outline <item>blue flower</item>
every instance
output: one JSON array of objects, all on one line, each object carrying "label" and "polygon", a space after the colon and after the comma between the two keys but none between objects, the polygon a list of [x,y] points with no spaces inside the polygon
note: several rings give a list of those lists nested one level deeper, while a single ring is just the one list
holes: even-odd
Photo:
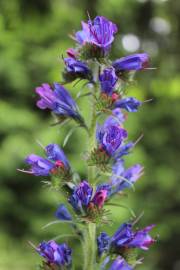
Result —
[{"label": "blue flower", "polygon": [[126,244],[133,238],[132,225],[128,223],[123,223],[125,224],[122,224],[111,238],[111,246],[119,247],[123,247]]},{"label": "blue flower", "polygon": [[133,228],[132,224],[128,223],[123,223],[118,229],[112,237],[109,237],[105,232],[101,233],[97,239],[98,251],[99,255],[101,256],[103,252],[109,252],[115,253],[119,252],[119,250],[124,248],[126,249],[135,248],[139,248],[144,250],[148,250],[149,246],[153,244],[156,241],[149,235],[149,231],[156,225],[150,225],[141,230],[133,231],[132,226]]},{"label": "blue flower", "polygon": [[67,170],[70,166],[69,162],[64,153],[62,149],[56,144],[49,144],[49,145],[45,147],[46,154],[48,159],[55,161],[61,161],[66,168]]},{"label": "blue flower", "polygon": [[54,241],[52,240],[48,242],[43,241],[36,249],[39,254],[43,257],[44,257],[47,263],[50,264],[54,264],[60,266],[67,266],[71,264],[72,258],[71,256],[72,252],[70,248],[65,243],[61,244],[58,244]]},{"label": "blue flower", "polygon": [[134,147],[134,143],[132,142],[127,142],[129,143],[125,144],[120,147],[118,152],[116,156],[115,155],[116,160],[118,160],[122,158],[122,156],[127,155],[129,154],[131,149]]},{"label": "blue flower", "polygon": [[97,188],[95,193],[93,197],[93,189],[88,182],[84,180],[74,188],[73,192],[69,199],[69,203],[71,204],[75,211],[82,213],[87,211],[89,207],[92,208],[95,206],[99,208],[99,209],[103,207],[105,201],[108,196],[108,192],[106,188],[100,187]]},{"label": "blue flower", "polygon": [[50,145],[46,146],[45,150],[47,157],[48,158],[43,158],[37,155],[33,154],[30,155],[26,157],[25,162],[32,167],[29,169],[31,170],[27,171],[21,170],[24,172],[28,173],[33,174],[36,176],[47,176],[51,174],[54,174],[60,171],[58,170],[61,169],[65,171],[67,171],[71,168],[70,167],[69,163],[64,153],[57,144],[48,144]]},{"label": "blue flower", "polygon": [[[116,108],[112,110],[112,117],[116,122],[117,124],[117,120],[121,125],[126,119],[126,118],[124,114],[120,108]],[[113,121],[112,119],[111,122]]]},{"label": "blue flower", "polygon": [[100,257],[105,251],[106,253],[109,249],[110,243],[110,239],[111,239],[109,235],[107,233],[103,232],[97,237],[97,239],[98,253]]},{"label": "blue flower", "polygon": [[86,63],[83,62],[75,59],[71,57],[67,57],[69,58],[64,58],[64,60],[66,67],[64,76],[73,80],[77,78],[91,79],[92,77],[91,72],[89,68]]},{"label": "blue flower", "polygon": [[148,54],[146,53],[138,53],[140,54],[135,54],[120,58],[120,59],[115,60],[112,64],[117,74],[124,71],[134,71],[141,70],[147,67],[148,66],[149,58]]},{"label": "blue flower", "polygon": [[121,127],[117,121],[113,121],[116,120],[110,116],[110,117],[106,119],[106,120],[102,126],[97,126],[96,136],[98,143],[103,150],[110,156],[114,157],[117,153],[124,140],[127,138],[127,131],[123,128]]},{"label": "blue flower", "polygon": [[81,212],[83,211],[83,207],[87,207],[91,199],[93,191],[92,187],[91,187],[87,181],[83,181],[77,186],[76,186],[72,194],[69,199],[69,202],[73,207],[76,211],[80,211]]},{"label": "blue flower", "polygon": [[40,96],[40,100],[37,102],[37,106],[41,109],[47,109],[47,108],[51,110],[56,114],[66,118],[66,117],[70,117],[76,120],[81,120],[81,117],[78,111],[76,103],[71,96],[67,90],[61,85],[57,83],[54,83],[54,92],[51,88],[49,84],[42,84],[42,86],[36,88],[36,93]]},{"label": "blue flower", "polygon": [[125,223],[120,226],[120,227],[112,237],[110,246],[116,249],[123,248],[139,248],[145,250],[147,250],[149,246],[155,242],[155,240],[149,235],[149,231],[156,225],[151,225],[144,228],[145,229],[139,230],[134,232],[132,229],[132,224],[126,223]]},{"label": "blue flower", "polygon": [[26,157],[25,162],[32,167],[31,168],[29,171],[24,171],[24,172],[32,174],[36,176],[48,176],[53,168],[54,168],[54,164],[50,161],[46,159],[34,154],[30,154],[30,155]]},{"label": "blue flower", "polygon": [[129,112],[137,112],[138,108],[138,107],[142,105],[142,102],[138,101],[136,98],[132,97],[128,97],[126,98],[120,99],[116,101],[115,100],[114,106],[115,108],[119,108],[127,110]]},{"label": "blue flower", "polygon": [[118,256],[114,261],[108,270],[133,270],[133,267],[129,265],[128,264],[121,256]]},{"label": "blue flower", "polygon": [[96,188],[96,192],[103,191],[101,190],[106,190],[107,194],[107,196],[106,194],[107,198],[110,196],[111,192],[111,184],[107,183],[101,183],[103,184],[99,184]]},{"label": "blue flower", "polygon": [[113,165],[112,172],[113,174],[111,178],[111,188],[112,186],[111,194],[113,194],[123,190],[123,189],[131,187],[141,176],[143,173],[143,168],[141,165],[137,164],[136,164],[129,168],[125,170],[124,165],[124,161],[122,160],[117,160],[117,162]]},{"label": "blue flower", "polygon": [[67,220],[72,220],[72,216],[71,215],[64,204],[60,204],[55,214],[56,217],[61,220],[65,220],[69,221]]},{"label": "blue flower", "polygon": [[143,172],[143,168],[141,165],[137,164],[136,164],[131,167],[127,169],[124,168],[124,160],[120,159],[119,159],[113,164],[112,169],[112,175],[110,181],[107,183],[103,183],[98,185],[96,189],[96,192],[102,190],[106,190],[106,199],[110,198],[113,195],[125,189],[125,188],[129,188],[142,176]]},{"label": "blue flower", "polygon": [[[97,126],[97,139],[99,138],[98,136],[101,136],[102,131],[109,128],[111,126],[115,126],[119,128],[121,128],[122,124],[125,120],[125,116],[122,112],[120,108],[117,108],[112,111],[112,115],[109,116],[105,121],[103,126]],[[129,142],[126,144],[123,143],[122,146],[121,144],[117,151],[114,152],[113,157],[115,160],[119,160],[122,156],[127,155],[128,155],[130,151],[134,145],[134,143],[133,142]]]},{"label": "blue flower", "polygon": [[108,68],[104,69],[102,74],[100,74],[99,79],[101,85],[101,89],[102,93],[104,93],[109,96],[112,96],[116,83],[118,79],[115,73],[115,72],[114,68],[110,67],[112,68]]},{"label": "blue flower", "polygon": [[112,43],[114,39],[114,36],[117,32],[117,26],[113,23],[104,17],[100,16],[97,16],[93,21],[89,19],[88,23],[82,22],[82,30],[77,32],[75,36],[77,42],[83,45],[89,44],[95,47],[97,47],[101,49],[104,53],[107,53],[110,49]]},{"label": "blue flower", "polygon": [[154,240],[149,234],[149,231],[153,229],[155,225],[153,224],[151,225],[150,225],[141,230],[139,230],[135,232],[134,233],[133,239],[128,243],[128,247],[131,248],[139,248],[144,250],[148,250],[151,245],[155,242],[155,238]]}]

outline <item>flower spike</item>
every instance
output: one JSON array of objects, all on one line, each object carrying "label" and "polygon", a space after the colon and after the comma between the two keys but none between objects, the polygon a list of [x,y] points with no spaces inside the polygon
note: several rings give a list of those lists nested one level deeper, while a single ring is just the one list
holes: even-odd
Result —
[{"label": "flower spike", "polygon": [[[133,187],[143,173],[143,167],[138,163],[126,168],[125,159],[142,137],[135,142],[127,141],[128,133],[124,127],[129,113],[137,111],[147,100],[142,102],[132,96],[128,96],[125,88],[132,82],[136,71],[149,70],[149,55],[145,53],[138,53],[119,58],[113,61],[108,57],[118,28],[114,23],[102,16],[98,16],[93,19],[88,15],[88,22],[82,22],[82,30],[76,32],[73,38],[76,42],[75,46],[66,50],[67,56],[63,60],[64,64],[63,83],[72,83],[72,87],[80,87],[76,95],[77,99],[82,97],[89,102],[86,109],[87,115],[87,126],[82,116],[76,102],[66,88],[57,82],[52,85],[45,83],[35,89],[38,96],[37,107],[43,110],[49,109],[57,119],[56,124],[61,123],[60,128],[72,120],[76,121],[76,125],[69,130],[64,140],[63,146],[70,142],[74,131],[81,126],[87,130],[87,138],[85,154],[85,162],[87,166],[87,174],[80,173],[86,175],[88,180],[83,180],[77,172],[72,169],[68,160],[62,149],[56,144],[50,144],[45,147],[39,143],[45,153],[45,158],[32,153],[26,157],[25,161],[30,170],[19,170],[36,176],[51,177],[51,181],[42,181],[47,185],[59,192],[62,200],[55,213],[56,220],[48,223],[43,228],[56,224],[61,231],[61,224],[70,224],[69,229],[73,230],[72,234],[59,235],[52,240],[41,242],[37,247],[31,244],[43,259],[42,263],[38,270],[66,270],[79,269],[90,270],[94,269],[111,270],[133,270],[137,264],[142,263],[138,255],[139,250],[147,250],[156,240],[149,234],[155,225],[150,225],[142,229],[136,229],[135,226],[142,216],[137,217],[131,208],[121,203],[112,201],[113,197],[117,198],[124,194],[124,190]],[[113,206],[122,207],[129,210],[134,219],[124,223],[110,236],[104,231],[99,234],[99,230],[102,225],[112,224],[113,220],[109,218]],[[72,249],[65,243],[59,244],[53,240],[60,238],[72,238],[79,238],[82,245],[83,256],[78,261],[72,262]],[[83,144],[84,137],[82,135],[80,144]],[[77,162],[81,162],[80,157],[76,156]],[[82,93],[86,86],[90,89]],[[86,80],[84,84],[79,82]]]}]

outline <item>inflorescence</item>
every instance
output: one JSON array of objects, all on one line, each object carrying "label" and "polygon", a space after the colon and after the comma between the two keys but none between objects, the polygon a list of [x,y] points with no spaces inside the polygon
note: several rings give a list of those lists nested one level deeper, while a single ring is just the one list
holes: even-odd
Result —
[{"label": "inflorescence", "polygon": [[[87,270],[97,269],[120,270],[131,270],[141,261],[138,257],[137,249],[147,250],[156,241],[148,234],[155,225],[150,225],[142,229],[135,229],[135,222],[131,219],[122,224],[111,237],[105,232],[101,232],[101,226],[113,222],[109,219],[110,211],[105,206],[114,205],[110,202],[126,189],[133,188],[135,183],[143,175],[143,167],[138,163],[126,169],[124,157],[132,151],[136,143],[128,140],[128,133],[124,126],[128,113],[135,112],[142,106],[143,102],[125,95],[124,88],[129,82],[135,72],[147,69],[149,65],[149,56],[144,52],[123,57],[113,61],[108,58],[114,38],[118,30],[116,25],[104,17],[98,16],[93,20],[89,19],[88,22],[82,22],[82,29],[74,34],[73,38],[76,43],[75,48],[70,48],[66,51],[67,57],[63,58],[64,63],[63,80],[62,84],[56,82],[52,84],[44,83],[34,90],[39,97],[37,104],[38,108],[50,110],[61,123],[67,119],[74,120],[74,124],[86,130],[89,140],[90,147],[85,158],[87,165],[88,171],[86,180],[75,179],[71,165],[63,151],[57,144],[50,144],[44,147],[45,158],[31,153],[24,161],[30,167],[26,170],[19,170],[36,176],[41,176],[50,178],[49,182],[51,186],[62,193],[67,204],[60,204],[54,216],[60,221],[70,223],[73,231],[81,240],[85,252],[83,260],[91,262],[85,263],[82,269]],[[74,269],[72,256],[73,252],[67,243],[58,244],[54,240],[44,241],[37,246],[36,250],[44,259],[40,269],[48,270],[69,269]],[[86,123],[76,102],[68,91],[63,85],[76,80],[85,80],[91,92],[88,98],[92,100],[92,107],[87,108],[92,114],[91,124]],[[97,229],[89,235],[87,228],[91,228],[91,224]],[[87,247],[94,248],[88,252]]]}]

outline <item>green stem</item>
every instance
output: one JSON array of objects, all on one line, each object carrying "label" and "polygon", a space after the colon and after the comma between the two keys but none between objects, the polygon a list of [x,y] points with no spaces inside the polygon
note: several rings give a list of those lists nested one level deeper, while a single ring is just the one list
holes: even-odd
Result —
[{"label": "green stem", "polygon": [[[97,251],[96,244],[96,224],[94,223],[88,222],[86,228],[84,231],[84,235],[83,239],[84,239],[83,243],[84,259],[84,265],[83,270],[95,270],[96,266],[96,249]],[[97,83],[98,77],[99,67],[98,63],[94,62],[93,64],[93,68],[94,74],[93,73],[94,86],[92,98],[91,114],[91,118],[90,122],[89,133],[88,148],[89,154],[96,146],[96,134],[95,136],[96,128],[96,101],[94,96],[96,93],[98,89],[97,88]],[[88,179],[91,184],[92,184],[94,190],[96,171],[96,167],[94,166],[88,166]]]},{"label": "green stem", "polygon": [[94,270],[95,268],[96,250],[96,224],[94,223],[89,223],[88,222],[87,227],[84,233],[84,253],[84,266],[83,270]]},{"label": "green stem", "polygon": [[[96,129],[96,100],[94,96],[96,93],[98,89],[97,88],[98,85],[97,84],[99,73],[99,64],[95,62],[93,64],[93,73],[94,87],[92,91],[93,91],[91,106],[91,115],[89,131],[88,149],[89,153],[96,147],[96,133],[95,135]],[[96,170],[95,166],[88,166],[88,180],[93,184],[95,181]]]},{"label": "green stem", "polygon": [[[93,151],[96,146],[96,138],[95,134],[96,130],[96,116],[95,103],[95,99],[92,95],[92,108],[91,123],[89,131],[88,149],[88,151],[90,154],[92,150]],[[89,182],[91,182],[93,184],[95,180],[95,166],[88,166],[88,178]]]}]

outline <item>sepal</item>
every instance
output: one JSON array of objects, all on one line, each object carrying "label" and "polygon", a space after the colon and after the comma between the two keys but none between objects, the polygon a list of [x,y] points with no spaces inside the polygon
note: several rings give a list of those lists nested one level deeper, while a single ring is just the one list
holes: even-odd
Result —
[{"label": "sepal", "polygon": [[122,251],[122,255],[129,265],[135,266],[137,263],[138,258],[138,254],[137,249],[125,249]]},{"label": "sepal", "polygon": [[54,264],[50,264],[46,262],[43,261],[41,266],[40,264],[37,269],[38,270],[60,270],[62,269],[58,266]]},{"label": "sepal", "polygon": [[101,50],[101,48],[94,45],[94,46],[88,43],[87,42],[84,46],[79,49],[80,58],[85,60],[92,59],[97,59],[101,61],[105,56],[105,54],[103,50]]},{"label": "sepal", "polygon": [[113,96],[106,95],[108,94],[102,93],[100,95],[98,99],[97,97],[96,110],[99,111],[106,111],[108,109],[113,109],[114,106],[113,105],[115,101],[119,98],[119,94],[115,92],[111,95]]},{"label": "sepal", "polygon": [[92,203],[90,203],[87,210],[87,216],[86,216],[81,219],[87,222],[92,222],[100,225],[105,224],[107,225],[108,224],[111,222],[109,218],[108,217],[110,213],[110,211],[103,208],[99,208],[99,207]]},{"label": "sepal", "polygon": [[100,146],[99,148],[95,148],[90,154],[87,161],[89,167],[90,166],[97,166],[101,171],[105,172],[109,172],[111,169],[110,162],[111,164],[111,158]]}]

